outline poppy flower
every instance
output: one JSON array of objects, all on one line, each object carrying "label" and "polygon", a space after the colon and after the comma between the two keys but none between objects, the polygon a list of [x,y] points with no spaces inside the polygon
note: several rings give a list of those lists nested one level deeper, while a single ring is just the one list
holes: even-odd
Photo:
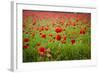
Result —
[{"label": "poppy flower", "polygon": [[58,33],[55,38],[57,39],[55,40],[61,40],[61,37]]},{"label": "poppy flower", "polygon": [[38,50],[39,54],[42,56],[44,56],[46,52],[46,48],[42,47],[41,46]]},{"label": "poppy flower", "polygon": [[42,26],[38,29],[41,31],[45,30],[44,29],[44,26]]},{"label": "poppy flower", "polygon": [[41,34],[41,35],[42,38],[46,38],[46,35],[45,34]]},{"label": "poppy flower", "polygon": [[75,44],[75,40],[71,40],[72,45]]},{"label": "poppy flower", "polygon": [[82,30],[81,28],[80,33],[81,34],[85,34],[85,30]]},{"label": "poppy flower", "polygon": [[24,49],[28,49],[30,47],[28,45],[24,45],[23,47]]},{"label": "poppy flower", "polygon": [[48,27],[45,27],[45,30],[48,30]]},{"label": "poppy flower", "polygon": [[29,42],[29,39],[28,38],[24,38],[24,42]]},{"label": "poppy flower", "polygon": [[54,35],[50,34],[48,35],[52,37]]},{"label": "poppy flower", "polygon": [[55,30],[56,33],[62,32],[62,28],[60,27],[56,27]]}]

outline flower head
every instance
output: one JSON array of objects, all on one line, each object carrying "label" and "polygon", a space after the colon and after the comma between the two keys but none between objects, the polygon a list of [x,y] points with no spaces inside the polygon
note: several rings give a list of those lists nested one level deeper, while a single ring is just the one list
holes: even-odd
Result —
[{"label": "flower head", "polygon": [[56,27],[55,30],[56,33],[62,32],[62,28],[60,27]]},{"label": "flower head", "polygon": [[75,44],[75,40],[71,40],[72,45]]},{"label": "flower head", "polygon": [[23,47],[24,49],[28,49],[30,47],[28,45],[24,45]]},{"label": "flower head", "polygon": [[61,40],[61,37],[58,33],[55,38],[57,39],[55,40]]},{"label": "flower head", "polygon": [[29,42],[29,38],[24,38],[24,42]]},{"label": "flower head", "polygon": [[82,30],[81,28],[80,33],[81,34],[85,34],[85,30]]},{"label": "flower head", "polygon": [[41,46],[38,50],[39,54],[42,56],[44,56],[46,52],[46,48],[42,47]]},{"label": "flower head", "polygon": [[42,38],[46,38],[46,35],[45,34],[41,34],[41,35]]}]

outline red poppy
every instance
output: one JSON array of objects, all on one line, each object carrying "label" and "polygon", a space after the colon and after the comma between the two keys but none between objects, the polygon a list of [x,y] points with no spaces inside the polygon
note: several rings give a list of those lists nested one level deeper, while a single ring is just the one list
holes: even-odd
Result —
[{"label": "red poppy", "polygon": [[41,31],[45,30],[44,29],[44,26],[42,26],[38,29]]},{"label": "red poppy", "polygon": [[58,33],[55,38],[57,39],[55,40],[61,40],[61,37]]},{"label": "red poppy", "polygon": [[30,47],[28,45],[24,45],[23,47],[24,49],[28,49]]},{"label": "red poppy", "polygon": [[74,44],[75,44],[75,40],[71,40],[71,43]]},{"label": "red poppy", "polygon": [[58,32],[62,32],[62,28],[60,27],[56,27],[55,30],[55,32],[60,33]]},{"label": "red poppy", "polygon": [[29,39],[28,38],[24,38],[24,42],[29,42]]},{"label": "red poppy", "polygon": [[46,48],[42,47],[41,46],[38,50],[39,54],[42,56],[44,56],[46,52]]},{"label": "red poppy", "polygon": [[48,35],[52,37],[54,35],[50,34]]},{"label": "red poppy", "polygon": [[82,30],[81,28],[80,33],[81,34],[85,34],[85,30]]},{"label": "red poppy", "polygon": [[42,38],[46,38],[46,35],[45,34],[41,34],[41,35]]},{"label": "red poppy", "polygon": [[45,30],[48,30],[48,27],[45,27]]}]

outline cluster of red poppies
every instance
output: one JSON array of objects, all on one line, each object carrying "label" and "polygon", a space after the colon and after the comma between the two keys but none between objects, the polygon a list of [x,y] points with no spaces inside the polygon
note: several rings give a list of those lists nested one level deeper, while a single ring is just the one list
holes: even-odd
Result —
[{"label": "cluster of red poppies", "polygon": [[[45,27],[44,26],[41,26],[41,27],[36,27],[32,29],[35,31],[36,30],[40,32],[40,37],[46,39],[49,35],[50,37],[54,37],[54,39],[56,39],[57,41],[60,41],[61,40],[62,44],[65,44],[66,43],[67,36],[66,35],[61,36],[59,33],[60,33],[64,31],[64,28],[56,26],[54,30],[56,32],[56,35],[55,36],[52,33],[48,34],[48,36],[45,33],[42,33],[42,31],[48,31],[49,30],[49,26],[45,26]],[[29,45],[28,46],[29,38],[24,38],[24,40],[23,41],[26,42],[27,44],[24,45],[23,48],[29,48]],[[79,32],[80,34],[85,34],[85,29],[80,29],[80,32]],[[71,40],[72,45],[75,44],[75,39],[73,39]],[[33,38],[36,35],[33,33],[31,34]],[[37,43],[37,46],[39,46],[42,45],[40,43]],[[74,25],[75,26],[76,24],[75,23],[72,23],[72,27]],[[32,23],[35,25],[36,24],[36,21]],[[52,42],[53,40],[50,39],[49,42]],[[28,34],[28,32],[25,33]],[[64,23],[64,22],[61,22]],[[62,39],[62,40],[61,40]]]},{"label": "cluster of red poppies", "polygon": [[[73,27],[71,28],[75,27],[79,28],[79,31],[77,31],[78,35],[82,35],[86,34],[86,29],[87,31],[86,27],[81,27],[81,25],[82,23],[80,22],[84,22],[84,24],[88,24],[89,25],[88,21],[85,20],[83,21],[82,17],[86,15],[82,14],[72,14],[74,13],[70,14],[71,13],[67,14],[61,14],[63,15],[61,18],[58,14],[56,15],[55,13],[55,17],[54,19],[51,13],[51,16],[47,16],[52,18],[50,18],[51,19],[52,19],[49,23],[49,18],[48,19],[48,23],[47,23],[43,23],[41,22],[45,20],[45,22],[47,21],[46,20],[43,16],[44,15],[40,15],[40,17],[34,18],[32,20],[31,25],[30,25],[26,23],[25,24],[24,26],[23,24],[24,31],[23,33],[28,35],[32,37],[31,39],[29,38],[23,38],[23,48],[26,49],[30,48],[31,45],[29,45],[30,40],[34,39],[34,36],[37,34],[39,34],[39,38],[44,39],[42,40],[48,39],[48,40],[48,42],[53,43],[56,41],[61,43],[59,44],[64,44],[71,43],[71,45],[75,45],[77,40],[74,38],[73,37],[73,36],[68,37],[68,33],[66,31],[67,27]],[[40,44],[44,41],[38,41],[35,45],[36,47],[34,48],[38,48],[35,50],[37,50],[39,55],[43,57],[47,55],[49,57],[52,55],[50,54],[51,50],[47,48],[44,48],[47,46],[45,46],[42,44]],[[70,30],[71,34],[75,34],[75,35],[77,34],[73,31],[71,32]],[[85,18],[89,19],[87,15]],[[44,33],[46,32],[50,31],[49,32],[51,33]],[[71,40],[67,42],[67,39]],[[47,38],[49,37],[52,39],[49,39]],[[64,15],[67,17],[63,17]],[[25,17],[24,20],[25,22]],[[27,24],[28,26],[25,25]],[[53,31],[54,33],[51,32]],[[29,21],[28,22],[29,24]],[[28,28],[30,29],[27,29]],[[27,31],[28,30],[30,31]],[[34,42],[33,43],[34,45]]]}]

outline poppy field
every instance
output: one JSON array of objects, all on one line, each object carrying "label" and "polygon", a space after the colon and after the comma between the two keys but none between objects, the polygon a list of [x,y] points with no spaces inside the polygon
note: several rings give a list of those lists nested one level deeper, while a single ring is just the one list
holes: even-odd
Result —
[{"label": "poppy field", "polygon": [[23,52],[22,50],[23,58],[23,62],[36,62],[53,61],[62,61],[67,60],[65,61],[74,60],[84,60],[91,59],[91,15],[90,13],[86,13],[70,12],[63,12],[45,11],[37,11],[27,10],[23,10],[23,32],[22,30],[23,36],[22,35],[23,41]]}]

